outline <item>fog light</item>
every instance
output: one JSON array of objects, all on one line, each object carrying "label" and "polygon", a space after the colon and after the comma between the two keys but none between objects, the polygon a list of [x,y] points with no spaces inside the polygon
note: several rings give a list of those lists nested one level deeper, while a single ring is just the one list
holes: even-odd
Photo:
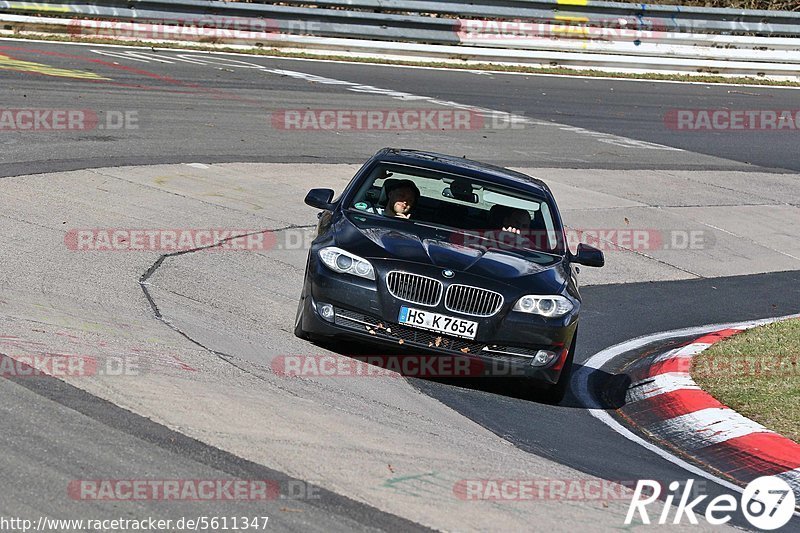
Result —
[{"label": "fog light", "polygon": [[329,304],[320,304],[318,307],[318,311],[320,315],[323,318],[328,321],[333,321],[335,314],[333,306]]},{"label": "fog light", "polygon": [[543,350],[539,350],[535,355],[531,362],[531,366],[544,366],[548,364],[553,360],[557,353],[551,351]]}]

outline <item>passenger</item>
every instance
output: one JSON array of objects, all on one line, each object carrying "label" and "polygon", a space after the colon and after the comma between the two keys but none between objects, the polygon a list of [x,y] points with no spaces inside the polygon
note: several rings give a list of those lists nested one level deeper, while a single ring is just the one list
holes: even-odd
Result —
[{"label": "passenger", "polygon": [[383,211],[384,216],[395,217],[409,219],[412,211],[419,198],[421,193],[413,181],[407,179],[389,183],[386,190],[388,200],[386,207]]}]

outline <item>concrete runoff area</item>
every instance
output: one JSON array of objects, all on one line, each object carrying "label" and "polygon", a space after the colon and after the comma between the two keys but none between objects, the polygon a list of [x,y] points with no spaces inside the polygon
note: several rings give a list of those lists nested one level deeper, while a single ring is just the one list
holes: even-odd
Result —
[{"label": "concrete runoff area", "polygon": [[[461,480],[514,479],[594,480],[591,476],[523,451],[396,377],[346,378],[322,377],[287,378],[275,374],[270,367],[280,355],[331,353],[293,337],[292,330],[307,251],[296,237],[316,224],[316,212],[301,201],[309,187],[329,187],[341,192],[358,165],[243,164],[197,164],[102,169],[4,178],[0,183],[6,206],[0,218],[2,293],[0,300],[0,351],[13,357],[39,351],[77,353],[103,361],[135,356],[140,370],[122,375],[67,376],[62,379],[94,395],[213,446],[429,527],[446,530],[527,529],[531,523],[557,531],[569,516],[570,525],[608,531],[622,526],[629,501],[570,500],[557,497],[514,502],[472,501],[457,498],[453,489]],[[684,172],[521,169],[550,183],[570,228],[703,231],[713,246],[684,249],[607,250],[607,266],[602,269],[581,268],[582,284],[603,284],[789,270],[800,268],[800,245],[779,237],[782,231],[797,234],[797,201],[783,193],[797,183],[797,175],[724,174]],[[260,251],[199,251],[166,258],[145,282],[163,321],[158,320],[138,281],[163,253],[159,251],[82,251],[68,249],[70,230],[83,229],[192,229],[273,230],[280,246]],[[715,183],[704,199],[694,183]],[[103,477],[87,463],[83,475],[89,479]],[[669,190],[669,206],[652,203]],[[763,179],[764,191],[752,191],[752,183]],[[137,478],[135,470],[118,477]],[[759,226],[770,236],[760,239]]]},{"label": "concrete runoff area", "polygon": [[559,205],[565,224],[577,235],[606,251],[606,266],[601,269],[582,268],[582,283],[586,285],[675,279],[704,278],[795,270],[800,266],[800,244],[792,235],[800,234],[800,176],[793,174],[661,170],[643,171],[540,169],[521,168],[523,172],[539,177],[549,184]]}]

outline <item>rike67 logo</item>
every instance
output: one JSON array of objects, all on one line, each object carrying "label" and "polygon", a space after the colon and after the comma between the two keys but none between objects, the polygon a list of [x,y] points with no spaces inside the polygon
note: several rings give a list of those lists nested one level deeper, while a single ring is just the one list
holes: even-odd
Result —
[{"label": "rike67 logo", "polygon": [[[720,525],[729,522],[739,506],[743,515],[752,526],[761,530],[775,530],[787,524],[792,517],[796,503],[796,497],[790,485],[783,479],[773,476],[764,476],[751,481],[745,488],[739,502],[734,496],[727,494],[720,495],[709,501],[706,505],[704,516],[709,525]],[[668,487],[669,491],[665,496],[663,509],[656,521],[661,525],[669,523],[674,499],[678,501],[671,524],[680,524],[684,516],[692,524],[699,524],[694,508],[706,499],[707,495],[698,496],[691,501],[693,480],[689,479],[686,483],[681,495],[677,493],[682,484],[674,480]],[[647,480],[638,480],[625,520],[625,525],[630,525],[638,510],[639,517],[644,524],[652,523],[646,507],[657,500],[661,494],[661,486],[657,481]]]}]

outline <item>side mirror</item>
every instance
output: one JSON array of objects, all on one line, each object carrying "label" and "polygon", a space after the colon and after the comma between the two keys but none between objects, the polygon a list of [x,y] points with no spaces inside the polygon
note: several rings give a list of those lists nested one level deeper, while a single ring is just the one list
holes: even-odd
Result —
[{"label": "side mirror", "polygon": [[573,261],[580,264],[591,267],[600,267],[604,266],[604,255],[602,251],[592,246],[582,243],[578,243],[577,252],[573,257]]},{"label": "side mirror", "polygon": [[334,191],[330,189],[317,188],[309,191],[306,196],[304,202],[308,205],[320,209],[327,210],[331,209],[330,203],[334,195]]}]

